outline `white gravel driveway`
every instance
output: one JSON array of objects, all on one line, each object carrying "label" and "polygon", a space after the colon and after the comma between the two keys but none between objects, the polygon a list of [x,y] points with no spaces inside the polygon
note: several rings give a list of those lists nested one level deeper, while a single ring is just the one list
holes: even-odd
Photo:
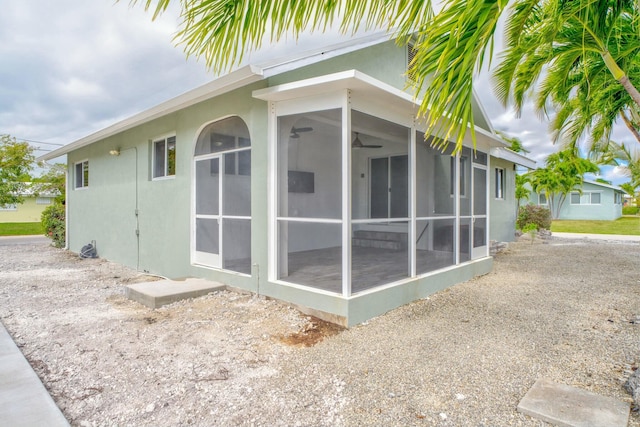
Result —
[{"label": "white gravel driveway", "polygon": [[[144,279],[133,271],[102,260],[80,260],[73,255],[44,245],[0,246],[0,318],[72,424],[83,426],[253,425],[258,426],[540,426],[545,424],[516,412],[518,402],[539,376],[631,402],[621,384],[640,361],[640,244],[554,240],[548,244],[520,242],[498,256],[492,273],[449,289],[327,338],[312,347],[291,346],[281,339],[299,331],[313,333],[318,325],[285,304],[248,295],[223,292],[153,310],[123,299],[123,285]],[[633,412],[629,426],[640,426],[640,414]]]}]

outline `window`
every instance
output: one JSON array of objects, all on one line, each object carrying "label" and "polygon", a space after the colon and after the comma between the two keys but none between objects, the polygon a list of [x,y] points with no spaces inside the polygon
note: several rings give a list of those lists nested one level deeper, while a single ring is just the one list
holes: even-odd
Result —
[{"label": "window", "polygon": [[153,146],[153,179],[166,177],[175,176],[176,146],[176,136],[170,136],[168,137],[154,140],[152,144]]},{"label": "window", "polygon": [[[465,198],[466,194],[466,178],[467,162],[468,158],[465,156],[460,156],[460,168],[459,172],[460,178],[460,196]],[[453,196],[454,195],[455,181],[455,176],[457,157],[453,156],[446,156],[450,158],[450,172],[451,170],[450,178],[450,195]]]},{"label": "window", "polygon": [[36,200],[36,204],[39,205],[50,205],[51,203],[51,198],[49,197],[37,197]]},{"label": "window", "polygon": [[545,193],[540,193],[539,196],[539,205],[547,205],[548,203],[548,201]]},{"label": "window", "polygon": [[622,204],[622,194],[616,192],[615,195],[614,204]]},{"label": "window", "polygon": [[601,192],[584,192],[581,194],[577,192],[572,192],[570,202],[573,205],[577,205],[581,204],[586,205],[597,205],[601,204]]},{"label": "window", "polygon": [[17,205],[15,204],[7,204],[3,206],[1,204],[0,207],[0,211],[16,211],[17,209]]},{"label": "window", "polygon": [[75,164],[75,188],[78,189],[88,187],[89,183],[89,162],[90,161],[86,160]]},{"label": "window", "polygon": [[505,199],[505,184],[504,180],[505,174],[505,170],[501,168],[495,168],[495,199]]}]

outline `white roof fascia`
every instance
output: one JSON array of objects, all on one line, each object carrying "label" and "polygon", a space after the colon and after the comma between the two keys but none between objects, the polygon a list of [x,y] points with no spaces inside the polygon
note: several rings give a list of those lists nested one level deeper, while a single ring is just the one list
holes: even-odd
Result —
[{"label": "white roof fascia", "polygon": [[616,186],[611,185],[595,181],[589,180],[584,179],[583,182],[586,183],[611,189],[621,192],[625,192],[622,189]]},{"label": "white roof fascia", "polygon": [[308,51],[301,54],[293,58],[282,59],[262,63],[258,63],[263,72],[265,78],[281,74],[285,72],[290,71],[348,53],[393,40],[393,35],[386,30],[382,31],[378,31],[372,34],[321,48]]},{"label": "white roof fascia", "polygon": [[249,84],[263,79],[262,69],[253,65],[248,65],[201,86],[128,118],[78,140],[39,157],[38,161],[54,159],[75,150],[161,117],[204,101]]},{"label": "white roof fascia", "polygon": [[529,169],[536,169],[536,162],[521,154],[515,152],[505,147],[492,147],[490,153],[491,156],[500,159],[506,160],[525,167]]},{"label": "white roof fascia", "polygon": [[360,90],[366,90],[370,92],[377,92],[398,98],[405,102],[409,103],[413,106],[419,105],[413,96],[405,92],[356,70],[354,69],[335,73],[292,82],[254,91],[253,96],[258,99],[269,101],[278,101],[315,95],[343,89]]}]

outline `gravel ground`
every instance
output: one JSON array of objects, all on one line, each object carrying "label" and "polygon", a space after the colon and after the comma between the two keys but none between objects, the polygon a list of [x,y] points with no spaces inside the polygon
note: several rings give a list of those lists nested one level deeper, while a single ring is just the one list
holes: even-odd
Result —
[{"label": "gravel ground", "polygon": [[[516,412],[518,402],[540,376],[630,402],[622,384],[640,362],[640,244],[552,240],[548,244],[536,239],[533,244],[522,240],[497,256],[493,272],[405,306],[349,330],[339,330],[302,314],[281,302],[226,291],[152,310],[123,298],[123,285],[149,279],[121,266],[101,260],[80,260],[72,254],[43,245],[0,246],[0,318],[72,425],[171,426],[182,425],[329,426],[542,426],[546,424]],[[640,426],[639,412],[632,412],[629,426]],[[308,347],[319,337],[325,339]]]}]

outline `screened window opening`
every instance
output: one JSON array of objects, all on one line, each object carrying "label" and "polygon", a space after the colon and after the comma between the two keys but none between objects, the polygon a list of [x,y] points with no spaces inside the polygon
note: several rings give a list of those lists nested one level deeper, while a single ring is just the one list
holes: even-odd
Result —
[{"label": "screened window opening", "polygon": [[[345,295],[351,295],[377,287],[402,281],[487,255],[488,155],[465,147],[460,154],[452,156],[453,145],[442,151],[431,146],[432,141],[419,132],[415,136],[415,159],[411,147],[411,128],[354,109],[350,111],[350,132],[345,132],[341,108],[277,116],[275,159],[277,183],[276,200],[274,279]],[[350,195],[342,194],[347,187]]]},{"label": "screened window opening", "polygon": [[75,169],[74,173],[75,177],[75,188],[77,189],[81,188],[88,187],[89,183],[89,162],[90,161],[86,160],[75,164]]},{"label": "screened window opening", "polygon": [[153,150],[153,178],[158,178],[174,176],[176,172],[176,136],[171,136],[165,138],[157,139],[152,142]]},{"label": "screened window opening", "polygon": [[251,142],[248,129],[243,120],[238,117],[231,117],[206,126],[199,136],[195,151],[195,236],[193,261],[197,264],[251,275]]},{"label": "screened window opening", "polygon": [[342,220],[342,109],[326,110],[278,117],[277,140],[277,191],[278,265],[277,278],[299,284],[340,292],[342,268]]}]

